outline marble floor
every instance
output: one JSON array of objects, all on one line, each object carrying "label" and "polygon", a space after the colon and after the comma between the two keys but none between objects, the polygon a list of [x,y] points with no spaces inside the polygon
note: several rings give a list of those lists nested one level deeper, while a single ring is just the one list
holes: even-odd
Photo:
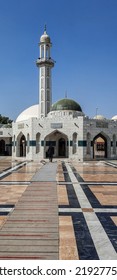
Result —
[{"label": "marble floor", "polygon": [[11,157],[1,157],[0,160],[0,259],[42,259],[79,260],[117,260],[117,161],[98,161],[79,163],[75,161],[54,159],[53,163],[44,162],[12,162]]}]

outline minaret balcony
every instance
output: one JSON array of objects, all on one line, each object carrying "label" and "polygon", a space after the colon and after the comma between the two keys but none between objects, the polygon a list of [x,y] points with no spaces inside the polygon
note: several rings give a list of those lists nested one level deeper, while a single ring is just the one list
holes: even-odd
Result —
[{"label": "minaret balcony", "polygon": [[46,65],[53,67],[55,62],[51,57],[49,58],[38,58],[36,62],[36,64],[37,66]]}]

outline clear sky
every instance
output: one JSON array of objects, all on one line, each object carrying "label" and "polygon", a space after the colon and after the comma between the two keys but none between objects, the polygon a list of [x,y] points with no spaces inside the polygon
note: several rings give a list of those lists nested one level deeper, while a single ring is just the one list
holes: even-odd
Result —
[{"label": "clear sky", "polygon": [[56,62],[54,69],[52,69],[52,84],[53,102],[65,97],[67,91],[67,97],[76,100],[81,106],[85,114],[92,117],[96,114],[96,108],[98,108],[98,113],[110,118],[117,114],[117,0],[40,0],[0,0],[0,114],[7,116],[14,120],[25,109],[32,105],[38,103],[38,69],[35,62],[39,55],[39,51],[38,44],[40,37],[43,34],[45,22],[47,26],[47,32],[50,36],[53,44],[51,56]]}]

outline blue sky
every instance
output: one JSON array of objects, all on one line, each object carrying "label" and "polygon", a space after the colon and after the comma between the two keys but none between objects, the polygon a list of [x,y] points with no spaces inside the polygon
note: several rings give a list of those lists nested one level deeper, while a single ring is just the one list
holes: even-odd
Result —
[{"label": "blue sky", "polygon": [[52,82],[53,102],[65,97],[66,91],[68,97],[77,101],[81,106],[85,114],[92,117],[96,114],[96,108],[98,108],[98,114],[103,114],[105,117],[110,118],[117,114],[117,0],[50,0],[0,0],[0,113],[14,120],[23,110],[32,105],[38,103],[38,69],[35,62],[39,55],[39,51],[38,44],[40,37],[43,34],[45,22],[47,26],[47,32],[50,36],[53,44],[51,56],[56,62],[54,69],[52,69]]}]

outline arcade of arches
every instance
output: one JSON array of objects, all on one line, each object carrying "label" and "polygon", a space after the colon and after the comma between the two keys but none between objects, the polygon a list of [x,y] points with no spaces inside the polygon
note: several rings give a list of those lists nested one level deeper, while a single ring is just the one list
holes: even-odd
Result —
[{"label": "arcade of arches", "polygon": [[[43,158],[47,158],[48,157],[47,152],[49,145],[52,144],[54,148],[54,157],[57,158],[63,158],[61,157],[68,158],[69,156],[69,148],[71,148],[72,152],[72,154],[77,154],[78,152],[78,135],[75,131],[72,136],[72,141],[69,141],[68,137],[66,134],[62,133],[58,130],[55,130],[55,131],[47,135],[43,141],[41,141],[41,134],[38,132],[36,135],[36,139],[32,141],[30,141],[30,136],[28,132],[26,137],[21,131],[17,137],[16,139],[14,134],[13,145],[13,150],[14,152],[16,148],[16,156],[19,157],[26,157],[27,155],[30,151],[32,145],[33,145],[36,155],[37,153],[38,155],[43,147]],[[113,134],[112,139],[111,141],[107,134],[106,135],[102,133],[97,134],[92,140],[91,134],[88,131],[86,141],[86,155],[90,155],[86,158],[89,159],[98,159],[109,158],[112,153],[114,157],[115,155],[116,157],[116,149],[117,143],[116,134]],[[12,155],[11,146],[12,148],[12,137],[9,142],[10,143],[9,145],[5,138],[0,140],[0,156],[11,155]],[[85,154],[84,157],[85,159]]]}]

